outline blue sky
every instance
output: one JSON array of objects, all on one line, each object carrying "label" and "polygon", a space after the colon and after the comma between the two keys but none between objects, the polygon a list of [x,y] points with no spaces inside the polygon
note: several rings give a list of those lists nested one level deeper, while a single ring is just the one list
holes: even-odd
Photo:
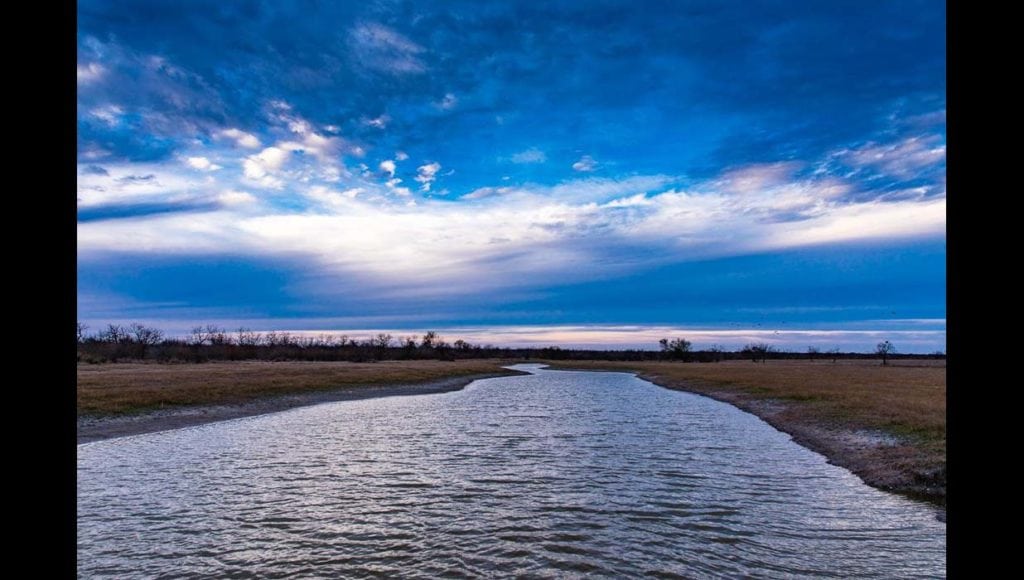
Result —
[{"label": "blue sky", "polygon": [[78,57],[78,317],[95,328],[109,322],[146,321],[175,333],[204,322],[263,329],[414,332],[431,329],[484,343],[653,347],[659,334],[689,335],[698,346],[762,340],[801,350],[810,345],[865,350],[887,337],[905,352],[945,349],[945,15],[941,2],[307,2],[102,2],[79,2]]}]

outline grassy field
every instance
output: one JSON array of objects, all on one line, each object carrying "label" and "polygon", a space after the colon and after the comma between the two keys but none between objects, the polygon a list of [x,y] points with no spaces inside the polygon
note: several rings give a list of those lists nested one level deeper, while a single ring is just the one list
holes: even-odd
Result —
[{"label": "grassy field", "polygon": [[419,383],[452,377],[508,372],[501,368],[508,361],[488,360],[454,361],[415,360],[411,361],[385,361],[373,363],[325,362],[212,362],[200,364],[158,364],[154,363],[79,365],[77,369],[77,403],[79,415],[116,415],[169,407],[237,403],[241,403],[270,396],[331,390],[346,387]]},{"label": "grassy field", "polygon": [[946,479],[946,361],[895,361],[883,367],[876,361],[824,361],[769,361],[765,364],[740,361],[701,364],[697,363],[657,362],[619,363],[596,361],[550,361],[551,367],[596,370],[629,370],[661,386],[703,394],[732,403],[757,415],[809,447],[827,456],[832,462],[847,467],[871,485],[944,504]]}]

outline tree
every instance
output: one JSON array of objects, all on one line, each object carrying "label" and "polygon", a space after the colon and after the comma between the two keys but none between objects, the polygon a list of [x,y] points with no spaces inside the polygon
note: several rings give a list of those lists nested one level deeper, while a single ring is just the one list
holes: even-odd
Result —
[{"label": "tree", "polygon": [[707,350],[711,355],[713,362],[719,362],[723,359],[723,354],[725,351],[724,347],[716,344],[710,346]]},{"label": "tree", "polygon": [[132,342],[137,345],[139,358],[143,360],[149,347],[160,343],[163,339],[163,331],[137,323],[132,323],[129,327]]},{"label": "tree", "polygon": [[775,351],[774,347],[766,343],[752,343],[745,346],[742,352],[750,356],[752,361],[756,363],[759,359],[763,365],[766,361],[767,354]]},{"label": "tree", "polygon": [[835,363],[841,351],[839,347],[837,346],[827,351],[827,354],[831,355],[832,361],[832,363]]},{"label": "tree", "polygon": [[673,359],[686,359],[691,351],[692,343],[682,338],[678,338],[670,340],[664,338],[659,341],[662,352]]},{"label": "tree", "polygon": [[82,343],[85,339],[85,334],[89,327],[81,322],[76,322],[76,328],[77,342]]},{"label": "tree", "polygon": [[883,366],[888,364],[887,361],[889,356],[896,353],[896,348],[890,341],[886,340],[879,343],[878,342],[875,353],[882,357],[882,361]]},{"label": "tree", "polygon": [[125,344],[130,342],[131,338],[127,329],[121,325],[113,324],[108,324],[107,328],[99,332],[97,337],[100,341],[115,344]]},{"label": "tree", "polygon": [[807,349],[807,353],[810,360],[815,360],[820,353],[819,348],[810,345]]},{"label": "tree", "polygon": [[385,356],[388,349],[393,339],[392,335],[384,333],[379,333],[377,336],[370,339],[370,343],[374,350],[375,358],[378,360],[382,360]]},{"label": "tree", "polygon": [[256,332],[249,328],[241,327],[237,331],[237,345],[250,347],[259,345],[262,340],[262,336],[260,333]]},{"label": "tree", "polygon": [[439,341],[438,333],[434,331],[429,331],[424,334],[421,344],[421,347],[425,349],[430,349],[434,348],[435,343]]}]

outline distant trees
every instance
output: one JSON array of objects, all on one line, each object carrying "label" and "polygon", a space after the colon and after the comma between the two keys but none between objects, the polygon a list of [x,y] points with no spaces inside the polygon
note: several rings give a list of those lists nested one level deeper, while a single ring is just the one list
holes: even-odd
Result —
[{"label": "distant trees", "polygon": [[374,358],[377,360],[383,360],[385,357],[393,339],[392,335],[385,333],[380,333],[369,340],[370,345],[373,349],[374,353]]},{"label": "distant trees", "polygon": [[767,355],[772,352],[775,352],[775,348],[771,345],[766,343],[753,343],[745,346],[741,352],[745,354],[751,358],[752,362],[758,362],[759,359],[762,363],[762,364],[766,362]]},{"label": "distant trees", "polygon": [[659,339],[660,351],[669,358],[675,360],[688,360],[692,349],[692,343],[686,339],[678,338],[670,340],[666,338]]},{"label": "distant trees", "polygon": [[434,331],[429,331],[422,337],[421,347],[425,349],[433,349],[438,338],[438,334]]},{"label": "distant trees", "polygon": [[887,360],[891,355],[896,353],[896,348],[890,341],[886,340],[877,344],[875,352],[882,358],[882,366],[887,365]]},{"label": "distant trees", "polygon": [[164,332],[154,327],[150,327],[137,323],[132,323],[128,329],[130,336],[130,341],[136,345],[137,355],[140,359],[145,358],[147,351],[149,347],[160,343],[164,337]]},{"label": "distant trees", "polygon": [[[473,344],[462,338],[447,341],[435,331],[396,338],[385,332],[355,337],[331,334],[269,330],[258,332],[244,326],[230,332],[213,323],[197,326],[177,336],[168,336],[160,329],[141,323],[103,325],[98,332],[90,333],[88,325],[78,322],[76,326],[78,362],[98,363],[140,359],[165,362],[202,362],[214,360],[243,360],[340,361],[363,362],[377,360],[461,360],[491,358],[530,360],[682,361],[704,363],[746,359],[763,363],[770,357],[776,360],[824,359],[830,355],[834,363],[839,356],[851,359],[888,361],[897,351],[890,341],[883,341],[874,351],[840,353],[839,346],[823,352],[813,345],[804,351],[785,351],[766,343],[751,343],[739,350],[712,345],[698,350],[685,338],[664,338],[658,341],[659,348],[612,350],[592,350],[553,346],[539,347],[503,347]],[[899,358],[934,358],[943,354],[924,355],[900,354]]]}]

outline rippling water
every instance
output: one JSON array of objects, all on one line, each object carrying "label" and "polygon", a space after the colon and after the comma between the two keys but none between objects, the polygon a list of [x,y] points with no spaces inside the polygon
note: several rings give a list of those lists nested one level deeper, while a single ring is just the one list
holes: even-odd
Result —
[{"label": "rippling water", "polygon": [[714,400],[661,388],[626,374],[548,371],[521,364],[535,375],[480,380],[459,392],[324,404],[275,414],[81,445],[78,449],[78,567],[82,577],[342,577],[621,576],[689,577],[732,576],[941,577],[945,575],[945,527],[927,506],[875,490],[753,416]]}]

